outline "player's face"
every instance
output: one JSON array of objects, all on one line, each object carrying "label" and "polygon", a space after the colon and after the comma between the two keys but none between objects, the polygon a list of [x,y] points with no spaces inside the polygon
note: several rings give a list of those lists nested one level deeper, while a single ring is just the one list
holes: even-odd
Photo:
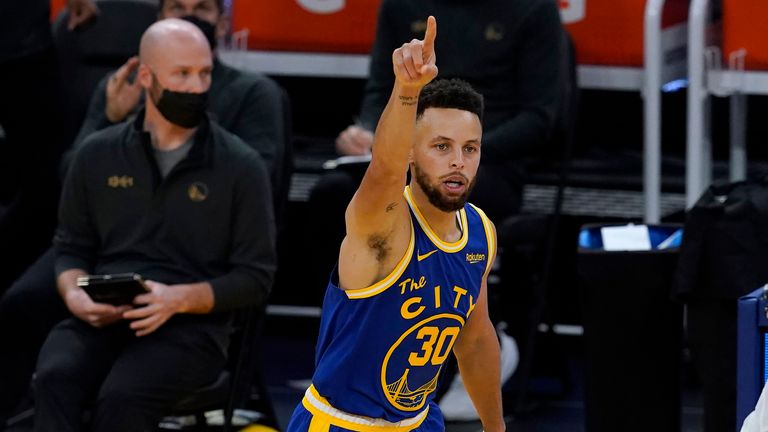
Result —
[{"label": "player's face", "polygon": [[418,186],[425,192],[431,204],[443,211],[454,211],[460,209],[465,204],[475,182],[480,159],[482,128],[479,118],[474,114],[464,110],[440,108],[427,108],[416,124],[416,138],[412,156],[413,173]]}]

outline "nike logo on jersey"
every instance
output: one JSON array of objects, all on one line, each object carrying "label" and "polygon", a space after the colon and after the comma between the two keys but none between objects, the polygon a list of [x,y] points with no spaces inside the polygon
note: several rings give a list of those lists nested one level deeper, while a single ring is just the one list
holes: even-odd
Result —
[{"label": "nike logo on jersey", "polygon": [[417,254],[417,260],[420,261],[424,260],[425,259],[436,252],[437,252],[437,249],[436,249],[424,254]]}]

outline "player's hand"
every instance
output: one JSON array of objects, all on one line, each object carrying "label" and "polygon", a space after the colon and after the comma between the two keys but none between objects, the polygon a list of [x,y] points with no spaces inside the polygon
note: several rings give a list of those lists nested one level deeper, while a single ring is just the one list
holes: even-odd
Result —
[{"label": "player's hand", "polygon": [[438,70],[436,64],[436,56],[434,46],[437,25],[434,17],[430,16],[427,21],[427,27],[424,39],[420,40],[415,39],[396,49],[392,54],[394,72],[398,83],[402,85],[416,87],[422,87],[430,82],[437,76]]},{"label": "player's hand", "polygon": [[99,10],[95,3],[91,0],[68,0],[67,5],[69,12],[69,16],[67,28],[71,31],[99,15]]},{"label": "player's hand", "polygon": [[76,287],[67,291],[63,298],[67,307],[73,315],[82,320],[95,327],[103,327],[118,321],[122,319],[123,313],[131,309],[130,305],[119,306],[117,307],[109,304],[95,303],[82,288]]},{"label": "player's hand", "polygon": [[112,75],[109,79],[106,88],[106,100],[105,113],[108,119],[113,123],[117,123],[123,121],[132,110],[138,105],[141,95],[142,89],[138,80],[135,78],[132,84],[129,80],[132,74],[138,69],[139,63],[139,58],[135,56],[131,58]]},{"label": "player's hand", "polygon": [[123,314],[123,318],[133,320],[129,327],[136,332],[136,336],[145,336],[155,331],[163,324],[175,314],[182,311],[185,304],[184,291],[176,286],[172,286],[149,280],[144,283],[150,292],[145,294],[138,295],[134,300],[134,304],[143,306],[128,311]]},{"label": "player's hand", "polygon": [[360,126],[354,125],[350,125],[336,138],[336,149],[339,154],[344,155],[361,155],[370,154],[374,137],[373,133]]}]

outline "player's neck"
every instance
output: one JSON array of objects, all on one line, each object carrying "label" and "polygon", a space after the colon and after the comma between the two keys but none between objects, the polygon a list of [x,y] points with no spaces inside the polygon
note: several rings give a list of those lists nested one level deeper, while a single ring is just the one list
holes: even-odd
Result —
[{"label": "player's neck", "polygon": [[440,209],[431,204],[427,196],[418,185],[411,185],[412,193],[415,204],[433,232],[443,241],[447,243],[452,243],[459,240],[462,234],[461,230],[457,223],[456,211],[451,211],[447,212]]}]

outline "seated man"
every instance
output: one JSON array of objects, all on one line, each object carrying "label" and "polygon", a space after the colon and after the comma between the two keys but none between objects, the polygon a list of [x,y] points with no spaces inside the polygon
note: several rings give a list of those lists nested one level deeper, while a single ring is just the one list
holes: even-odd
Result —
[{"label": "seated man", "polygon": [[[70,315],[55,290],[54,253],[50,249],[21,276],[0,299],[0,389],[0,420],[17,406],[29,384],[39,349],[47,334],[54,325]],[[281,178],[285,137],[281,95],[281,90],[274,81],[263,75],[243,72],[227,66],[215,58],[209,93],[209,111],[220,125],[260,153],[272,175],[273,180]],[[79,148],[87,137],[94,132],[133,117],[143,105],[143,93],[139,81],[128,81],[138,67],[138,59],[132,59],[116,72],[105,77],[94,92],[85,121],[78,135],[75,146]],[[215,41],[225,33],[227,20],[223,12],[222,0],[164,0],[160,2],[159,18],[183,17],[199,26],[215,50]],[[75,151],[70,151],[63,164],[67,166]]]},{"label": "seated man", "polygon": [[[115,125],[89,137],[74,158],[65,181],[55,241],[57,288],[73,316],[53,328],[38,358],[35,401],[35,431],[78,430],[83,408],[92,403],[92,429],[98,431],[128,431],[151,430],[171,406],[195,389],[214,382],[225,362],[233,309],[265,302],[275,269],[275,234],[268,172],[258,153],[211,121],[205,112],[213,62],[208,42],[200,29],[184,20],[170,19],[153,24],[142,37],[137,79],[145,93],[145,108],[134,121]],[[149,292],[135,297],[132,305],[115,306],[93,302],[75,282],[80,275],[137,272],[145,277]]]}]

